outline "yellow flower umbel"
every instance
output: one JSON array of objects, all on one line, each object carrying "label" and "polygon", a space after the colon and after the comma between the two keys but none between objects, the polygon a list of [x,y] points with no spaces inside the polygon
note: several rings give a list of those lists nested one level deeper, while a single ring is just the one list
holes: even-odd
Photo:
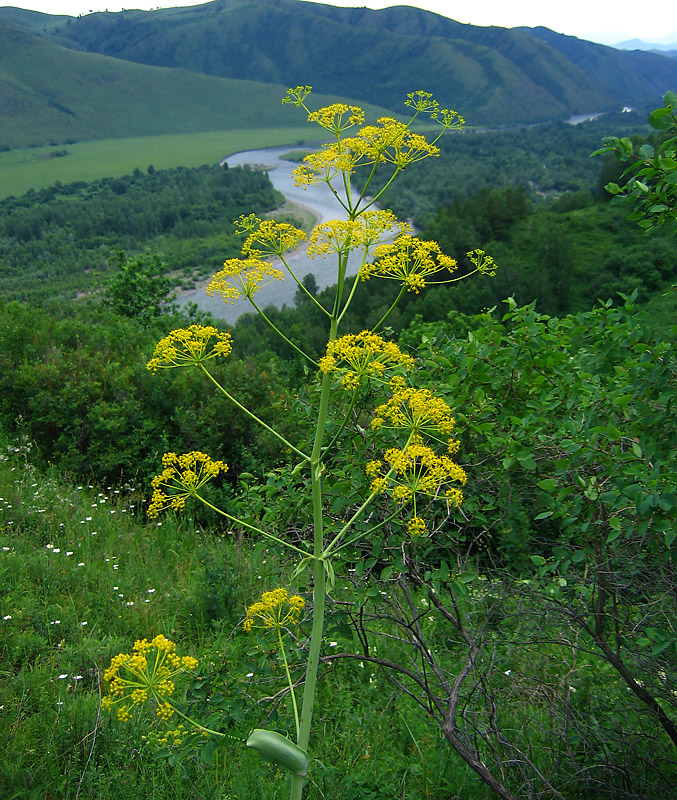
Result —
[{"label": "yellow flower umbel", "polygon": [[442,126],[445,131],[450,129],[459,130],[464,126],[465,120],[460,114],[452,109],[440,108],[438,101],[434,99],[431,93],[419,90],[419,91],[408,93],[405,105],[415,110],[415,114],[421,113],[425,113],[429,114],[430,118]]},{"label": "yellow flower umbel", "polygon": [[330,183],[339,175],[348,175],[353,173],[357,167],[371,167],[380,163],[389,163],[400,170],[415,162],[431,156],[439,156],[439,148],[428,142],[423,135],[411,132],[407,124],[388,117],[379,118],[377,125],[364,126],[353,136],[344,138],[339,142],[325,144],[317,151],[306,156],[303,163],[293,171],[295,185],[305,187],[316,185],[319,181]]},{"label": "yellow flower umbel", "polygon": [[308,122],[315,122],[322,127],[333,134],[338,135],[345,130],[356,125],[363,125],[365,117],[364,112],[359,106],[349,106],[343,103],[336,103],[308,113]]},{"label": "yellow flower umbel", "polygon": [[232,338],[229,333],[221,332],[211,326],[204,326],[195,324],[186,329],[178,329],[173,331],[159,342],[156,346],[153,356],[147,365],[147,369],[155,373],[162,368],[173,368],[193,365],[198,366],[211,359],[219,356],[224,357],[228,356],[232,350]]},{"label": "yellow flower umbel", "polygon": [[326,257],[331,254],[343,255],[353,250],[367,250],[379,242],[384,233],[391,233],[395,230],[399,234],[412,230],[407,222],[399,222],[393,212],[388,210],[364,211],[356,220],[333,220],[316,226],[311,233],[308,254],[312,258],[319,256]]},{"label": "yellow flower umbel", "polygon": [[290,103],[299,107],[305,107],[305,98],[312,92],[312,87],[308,85],[303,86],[299,85],[295,87],[288,89],[285,96],[281,101],[282,105]]},{"label": "yellow flower umbel", "polygon": [[280,256],[287,251],[295,249],[306,237],[305,233],[301,230],[288,223],[278,223],[273,220],[261,220],[253,214],[247,215],[241,215],[239,220],[234,223],[241,233],[249,233],[242,247],[242,254],[254,258],[260,258],[265,255],[273,255]]},{"label": "yellow flower umbel", "polygon": [[121,653],[113,657],[110,665],[104,673],[104,679],[108,686],[108,693],[101,701],[102,708],[116,713],[119,720],[124,722],[131,718],[133,710],[150,699],[155,700],[157,716],[164,720],[171,718],[175,710],[169,698],[174,694],[176,679],[184,673],[194,671],[198,665],[198,660],[191,656],[179,657],[175,652],[176,645],[161,634],[154,637],[150,643],[145,639],[135,642],[132,653]]},{"label": "yellow flower umbel", "polygon": [[214,461],[207,455],[199,451],[193,451],[179,456],[174,453],[166,453],[162,459],[163,470],[161,474],[154,477],[152,481],[153,493],[147,513],[150,518],[156,518],[160,512],[171,508],[176,511],[183,510],[187,497],[196,497],[198,492],[207,482],[228,470],[228,465],[221,461]]},{"label": "yellow flower umbel", "polygon": [[445,440],[450,453],[457,452],[459,445],[458,441],[450,438],[456,423],[451,410],[445,401],[434,395],[428,388],[419,389],[396,386],[392,399],[376,408],[374,418],[371,424],[372,429],[377,430],[383,429],[402,430],[413,434],[414,440],[418,441],[423,437],[431,438],[439,442]]},{"label": "yellow flower umbel", "polygon": [[414,365],[414,359],[403,353],[395,343],[386,341],[380,336],[365,330],[358,334],[349,334],[328,343],[326,353],[319,363],[322,373],[336,373],[344,389],[349,390],[355,389],[368,379],[383,382],[388,380],[388,373],[400,368],[408,369]]},{"label": "yellow flower umbel", "polygon": [[[339,175],[349,183],[349,177],[358,166],[372,167],[376,164],[389,163],[393,165],[395,174],[415,162],[431,156],[438,156],[440,151],[435,143],[446,130],[463,128],[464,120],[454,110],[441,108],[430,93],[419,91],[409,94],[405,104],[414,112],[408,124],[389,117],[381,117],[375,125],[364,125],[364,113],[361,108],[338,103],[310,112],[305,101],[311,90],[311,86],[298,86],[288,91],[282,103],[292,103],[307,110],[309,121],[315,122],[336,137],[336,141],[323,145],[317,152],[309,154],[293,173],[296,185],[306,187],[317,184],[320,180],[329,184]],[[412,132],[410,125],[421,114],[426,114],[443,128],[433,142],[428,142],[422,134]],[[352,127],[357,128],[353,136],[342,137],[343,132]]]},{"label": "yellow flower umbel", "polygon": [[305,600],[297,595],[290,596],[285,588],[279,588],[263,593],[260,601],[254,603],[247,608],[247,613],[243,625],[244,631],[249,632],[254,628],[259,628],[265,630],[281,630],[299,622],[302,610],[305,606]]},{"label": "yellow flower umbel", "polygon": [[467,479],[465,471],[448,456],[435,454],[432,449],[418,443],[414,443],[403,449],[392,448],[386,451],[383,462],[379,460],[367,463],[366,474],[371,480],[370,490],[374,493],[387,492],[400,506],[412,502],[414,514],[408,522],[408,529],[411,535],[422,535],[425,531],[425,522],[417,516],[417,498],[421,496],[433,499],[444,498],[452,506],[460,505],[463,499],[462,490],[449,484],[457,483],[464,486]]},{"label": "yellow flower umbel", "polygon": [[468,258],[475,267],[478,272],[490,276],[494,276],[496,273],[496,266],[494,260],[491,256],[486,255],[484,250],[476,249],[466,254]]},{"label": "yellow flower umbel", "polygon": [[361,164],[368,165],[379,163],[390,163],[401,170],[415,162],[431,156],[439,156],[439,148],[426,140],[423,135],[412,132],[407,124],[390,117],[382,117],[377,121],[377,125],[364,126],[355,136],[343,140],[343,145],[358,155]]},{"label": "yellow flower umbel", "polygon": [[[360,271],[360,279],[365,280],[375,277],[398,280],[410,291],[417,293],[429,283],[436,284],[450,282],[450,275],[457,269],[457,262],[443,253],[435,241],[424,241],[416,237],[401,235],[391,244],[381,245],[374,250],[374,263],[363,265]],[[437,275],[439,279],[434,281],[427,280],[432,275]],[[448,277],[444,277],[443,271],[447,271]]]},{"label": "yellow flower umbel", "polygon": [[224,301],[231,303],[235,300],[244,297],[252,300],[254,294],[260,291],[261,287],[266,285],[273,280],[284,280],[284,272],[273,267],[257,255],[244,259],[230,259],[224,262],[223,269],[216,273],[207,287],[206,291],[209,296],[220,294]]},{"label": "yellow flower umbel", "polygon": [[294,169],[292,173],[296,186],[305,188],[316,185],[321,181],[329,184],[338,176],[349,175],[353,173],[361,155],[349,148],[337,143],[324,144],[318,151],[308,154],[304,159],[304,163]]}]

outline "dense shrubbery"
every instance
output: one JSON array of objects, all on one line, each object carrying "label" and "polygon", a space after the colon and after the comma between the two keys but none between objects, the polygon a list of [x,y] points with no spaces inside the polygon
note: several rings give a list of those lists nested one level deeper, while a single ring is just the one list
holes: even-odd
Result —
[{"label": "dense shrubbery", "polygon": [[[224,415],[212,392],[189,374],[183,373],[170,387],[165,379],[152,380],[145,366],[157,338],[170,328],[185,325],[185,318],[164,316],[145,329],[139,322],[87,303],[40,310],[14,302],[0,308],[0,428],[12,434],[24,432],[35,442],[42,459],[83,478],[99,482],[147,480],[156,468],[158,455],[173,446],[191,450],[216,439],[233,465],[233,479],[241,468],[257,469],[262,454],[277,460],[277,447],[266,441],[244,416],[231,409]],[[264,418],[279,418],[295,424],[283,411],[288,403],[284,375],[271,353],[229,362],[218,373]]]},{"label": "dense shrubbery", "polygon": [[649,117],[649,123],[653,129],[652,135],[645,141],[638,141],[624,137],[605,137],[603,148],[595,153],[615,156],[617,162],[624,168],[617,183],[612,180],[604,187],[614,198],[614,202],[619,202],[632,208],[628,218],[637,222],[638,226],[649,233],[662,228],[673,234],[677,231],[677,97],[673,92],[666,92],[663,107],[653,110]]},{"label": "dense shrubbery", "polygon": [[[487,791],[443,746],[435,729],[454,747],[464,746],[518,798],[549,785],[568,799],[667,796],[677,771],[670,731],[675,708],[676,633],[674,626],[675,429],[671,406],[676,380],[669,332],[651,332],[629,302],[627,309],[603,308],[558,320],[509,304],[507,312],[426,324],[418,320],[402,334],[401,347],[419,355],[421,381],[430,382],[455,407],[464,467],[470,476],[461,513],[431,518],[432,537],[405,550],[390,528],[346,554],[327,629],[338,645],[325,654],[326,682],[320,682],[319,713],[324,732],[308,797],[381,797],[404,789],[414,799],[458,793],[479,800]],[[19,438],[0,465],[3,583],[1,652],[14,677],[5,685],[3,720],[13,734],[0,785],[36,798],[57,784],[66,799],[86,791],[113,798],[122,779],[152,797],[190,797],[190,781],[207,791],[212,782],[200,757],[175,768],[152,761],[138,729],[96,728],[96,674],[90,654],[103,658],[167,624],[206,665],[191,707],[198,712],[208,691],[233,717],[236,733],[289,712],[283,706],[251,703],[252,685],[233,682],[234,673],[275,678],[266,654],[230,633],[261,581],[276,584],[285,559],[252,548],[246,533],[229,544],[215,538],[220,526],[210,519],[210,536],[167,518],[159,529],[134,516],[143,501],[106,494],[91,496],[25,465],[37,455]],[[14,363],[24,403],[33,392],[43,414],[52,398],[84,427],[91,423],[72,403],[79,393],[99,414],[106,392],[94,352],[111,361],[120,375],[109,396],[128,388],[124,408],[131,408],[154,330],[143,332],[126,319],[108,317],[109,334],[97,333],[88,316],[51,323],[10,304],[2,321],[5,338],[10,321],[24,364]],[[225,454],[232,434],[216,428],[234,415],[221,401],[205,402],[205,389],[184,372],[169,383],[157,377],[142,390],[149,405],[137,405],[155,438],[188,434],[188,447],[205,428]],[[257,464],[229,491],[277,530],[300,530],[308,511],[298,505],[297,478],[271,470],[256,487]],[[236,741],[228,741],[203,759],[214,759],[226,789],[260,799],[266,779]],[[258,382],[257,409],[262,413],[280,376],[234,363],[224,377],[240,399]],[[130,459],[139,457],[138,443],[120,427],[111,432]],[[463,711],[455,720],[443,714],[453,689]],[[303,424],[309,397],[285,414]],[[37,442],[49,434],[50,425],[38,416]],[[421,585],[408,595],[401,570]],[[343,711],[331,720],[324,712],[340,700]],[[52,379],[59,370],[70,379],[68,389]],[[52,410],[52,431],[64,423],[57,410]],[[76,346],[89,329],[91,346]],[[281,785],[273,785],[271,797],[285,796]],[[388,715],[377,712],[389,697]],[[89,763],[92,730],[98,731]],[[430,716],[412,711],[419,702]]]},{"label": "dense shrubbery", "polygon": [[[437,238],[447,250],[458,258],[480,240],[488,243],[504,267],[494,281],[484,283],[481,302],[488,308],[511,294],[520,305],[535,299],[540,312],[559,315],[589,309],[598,300],[604,301],[620,292],[630,294],[636,289],[643,301],[667,285],[676,276],[671,240],[666,235],[657,235],[649,241],[637,230],[626,224],[623,212],[605,203],[584,203],[582,208],[564,211],[566,196],[551,208],[533,210],[528,207],[520,190],[514,188],[494,191],[487,190],[464,203],[457,203],[439,213],[426,229],[426,234]],[[455,295],[458,309],[468,313],[478,310],[476,287],[460,286]]]},{"label": "dense shrubbery", "polygon": [[[462,446],[460,461],[470,477],[461,510],[428,518],[431,536],[417,547],[402,546],[397,523],[343,554],[352,593],[344,586],[333,607],[332,629],[338,636],[353,624],[359,647],[352,657],[382,668],[398,691],[407,693],[435,723],[448,741],[502,798],[538,797],[543,791],[567,798],[659,797],[673,785],[677,771],[674,685],[677,647],[674,558],[677,481],[674,465],[677,433],[671,408],[677,386],[672,341],[675,331],[654,332],[642,322],[630,297],[623,309],[607,305],[558,320],[509,302],[505,316],[494,312],[470,320],[451,312],[449,322],[411,325],[399,342],[419,352],[417,379],[454,406]],[[264,516],[276,530],[296,530],[310,523],[307,509],[296,503],[298,479],[282,474],[271,483],[278,488],[278,516]],[[359,470],[337,474],[334,489],[338,494],[360,487]],[[358,461],[369,459],[369,437],[348,441]],[[246,503],[263,514],[268,494],[249,490]],[[330,495],[334,485],[328,476],[326,490]]]}]

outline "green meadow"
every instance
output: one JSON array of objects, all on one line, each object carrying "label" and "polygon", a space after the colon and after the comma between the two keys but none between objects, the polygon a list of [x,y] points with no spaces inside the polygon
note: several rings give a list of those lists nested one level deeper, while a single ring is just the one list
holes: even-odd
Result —
[{"label": "green meadow", "polygon": [[[84,142],[56,147],[45,147],[16,150],[0,153],[0,199],[13,195],[19,196],[32,189],[37,190],[48,187],[59,181],[63,184],[79,181],[90,181],[100,177],[117,177],[130,173],[136,168],[145,170],[151,163],[157,170],[180,166],[191,167],[216,163],[230,154],[244,150],[291,144],[301,141],[308,132],[307,127],[290,127],[216,131],[174,135],[150,136]],[[66,151],[66,155],[54,155]]]},{"label": "green meadow", "polygon": [[[48,798],[118,800],[139,796],[154,800],[186,800],[209,797],[215,800],[280,800],[289,794],[284,776],[242,745],[249,725],[287,723],[290,710],[285,702],[256,702],[252,687],[259,678],[269,690],[279,682],[278,669],[258,640],[252,641],[240,628],[247,602],[282,581],[279,559],[243,538],[196,519],[194,513],[150,522],[143,511],[150,487],[127,484],[119,488],[69,482],[53,470],[42,471],[33,465],[35,450],[24,438],[9,441],[0,438],[0,649],[3,655],[0,671],[0,737],[5,744],[5,757],[0,764],[0,796],[7,800],[44,800]],[[469,768],[450,756],[442,740],[429,732],[407,697],[395,697],[384,674],[356,660],[326,665],[318,706],[341,709],[319,728],[315,740],[319,761],[309,788],[309,798],[338,797],[355,800],[450,798],[448,786],[455,786],[467,800],[486,800],[487,795]],[[213,689],[209,701],[229,707],[231,737],[216,750],[206,744],[191,757],[160,760],[148,736],[156,728],[151,711],[123,726],[98,707],[104,687],[100,677],[115,653],[128,650],[136,639],[162,633],[174,640],[181,653],[199,658],[200,686]],[[388,714],[382,714],[383,696],[388,697]]]}]

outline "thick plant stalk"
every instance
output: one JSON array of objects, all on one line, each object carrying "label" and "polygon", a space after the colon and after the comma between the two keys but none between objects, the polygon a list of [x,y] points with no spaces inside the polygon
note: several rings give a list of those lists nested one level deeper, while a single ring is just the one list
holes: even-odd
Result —
[{"label": "thick plant stalk", "polygon": [[[312,494],[314,539],[313,544],[313,620],[309,653],[305,677],[300,726],[297,743],[301,749],[307,752],[309,741],[319,662],[323,637],[326,591],[326,578],[324,562],[320,559],[324,551],[324,524],[322,494],[322,478],[323,468],[322,455],[329,404],[331,385],[331,377],[325,373],[322,380],[319,408],[314,443],[310,461]],[[333,341],[337,334],[337,311],[339,306],[343,282],[341,279],[337,288],[330,328],[329,341]],[[301,800],[303,793],[304,778],[293,774],[289,800]],[[346,270],[340,271],[342,277]]]},{"label": "thick plant stalk", "polygon": [[[307,753],[310,734],[313,708],[324,623],[326,577],[323,563],[318,558],[313,561],[314,591],[313,626],[304,689],[300,730],[297,744]],[[290,794],[290,800],[301,800],[303,793],[304,778],[293,775]]]}]

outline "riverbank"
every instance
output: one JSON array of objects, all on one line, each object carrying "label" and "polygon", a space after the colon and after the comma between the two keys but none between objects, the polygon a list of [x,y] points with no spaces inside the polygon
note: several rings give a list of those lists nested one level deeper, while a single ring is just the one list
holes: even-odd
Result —
[{"label": "riverbank", "polygon": [[[197,281],[192,289],[184,289],[179,286],[175,290],[177,302],[181,307],[193,302],[202,310],[207,310],[219,319],[223,319],[232,324],[240,315],[254,310],[249,301],[237,301],[232,305],[224,301],[219,297],[210,298],[206,293],[206,289],[211,281],[211,277],[202,281]],[[320,215],[308,206],[295,201],[286,200],[284,204],[273,211],[262,215],[265,218],[273,218],[279,221],[293,219],[295,224],[308,234],[319,223]],[[282,302],[292,306],[296,287],[292,277],[284,277],[288,284],[286,290],[280,289],[281,285],[278,281],[268,287],[263,287],[258,296],[264,307],[271,304],[280,307],[278,300],[283,296],[289,299]],[[303,242],[293,255],[297,258],[307,257],[308,242]],[[279,260],[275,260],[275,265],[279,267]],[[293,291],[289,291],[290,286],[294,286]],[[176,278],[181,277],[178,272]],[[305,277],[306,272],[300,278]]]},{"label": "riverbank", "polygon": [[[285,204],[271,215],[277,219],[290,215],[297,218],[304,230],[310,230],[321,222],[344,217],[344,210],[327,185],[323,183],[307,188],[296,186],[292,173],[298,164],[282,158],[295,148],[291,146],[271,148],[235,153],[223,161],[230,167],[246,165],[267,171],[273,186],[286,197]],[[210,281],[204,281],[194,289],[181,292],[178,298],[179,305],[196,304],[198,308],[229,324],[234,324],[242,314],[253,311],[251,304],[247,299],[236,300],[232,304],[224,303],[221,297],[209,297],[205,290]],[[307,274],[313,274],[318,288],[323,289],[336,283],[336,261],[331,258],[309,259],[307,253],[307,244],[287,255],[287,264],[301,282]],[[287,274],[283,282],[276,280],[262,287],[256,297],[257,303],[263,308],[270,305],[280,308],[293,305],[298,284]],[[347,275],[353,275],[358,272],[360,264],[360,254],[353,253],[347,267]],[[285,269],[277,258],[271,263],[281,269]]]}]

